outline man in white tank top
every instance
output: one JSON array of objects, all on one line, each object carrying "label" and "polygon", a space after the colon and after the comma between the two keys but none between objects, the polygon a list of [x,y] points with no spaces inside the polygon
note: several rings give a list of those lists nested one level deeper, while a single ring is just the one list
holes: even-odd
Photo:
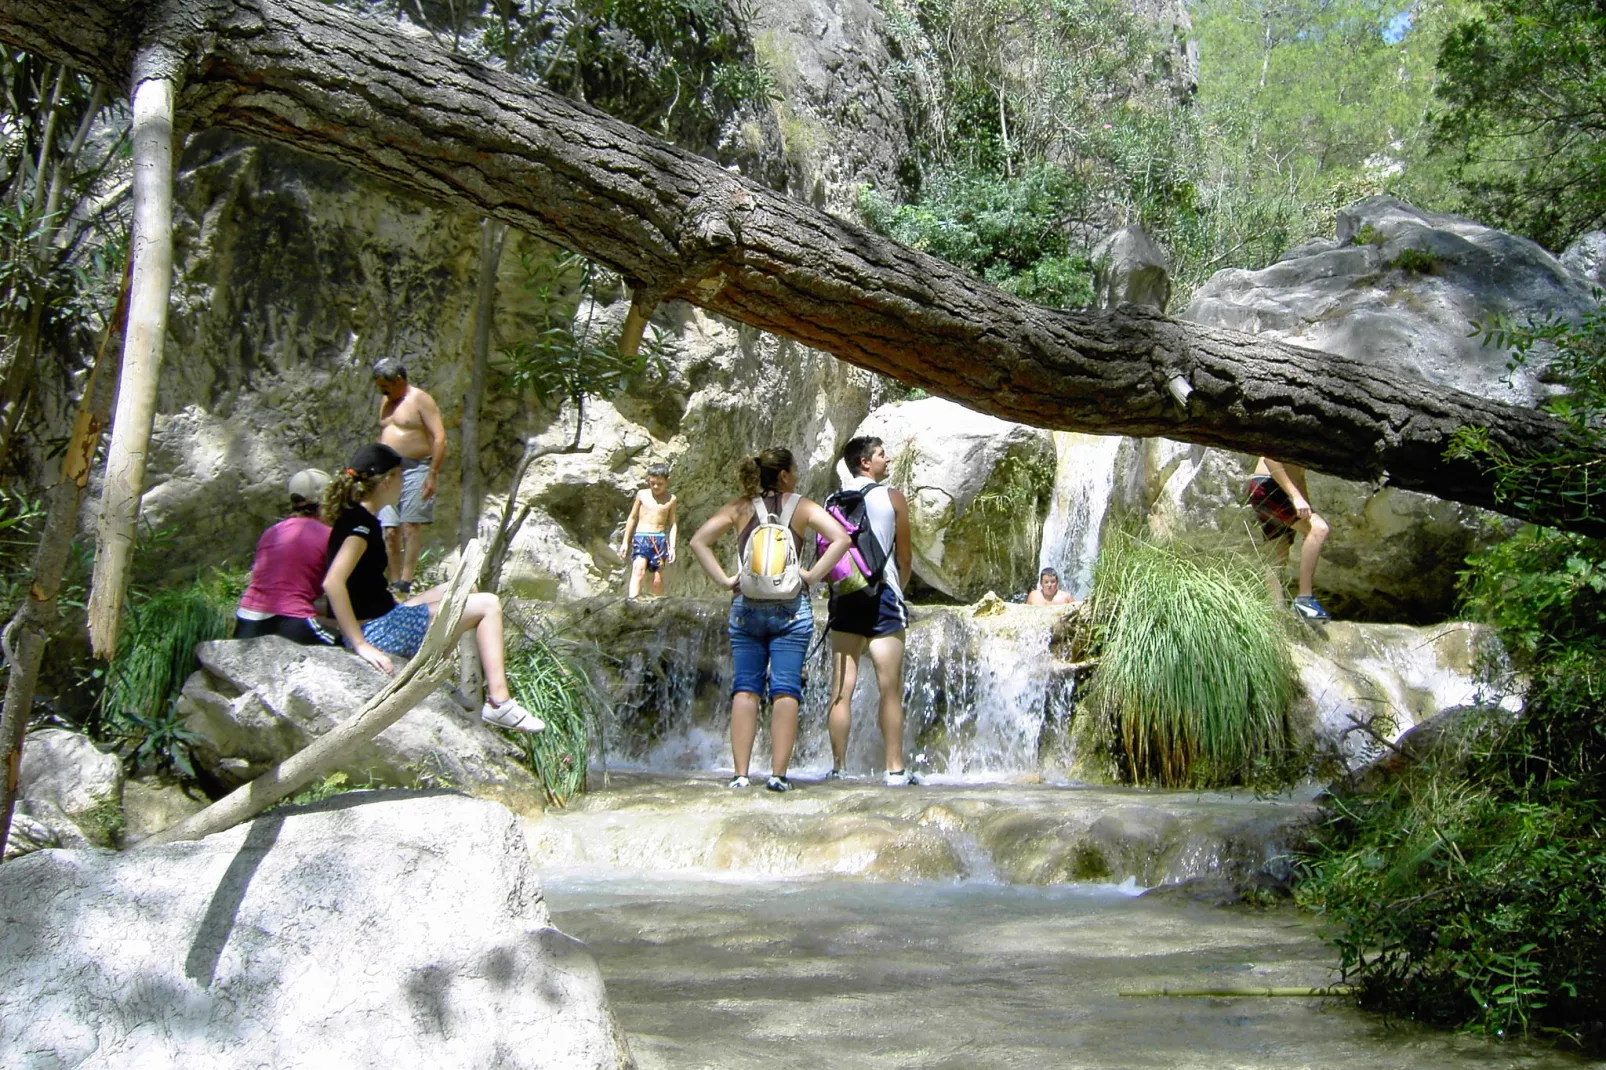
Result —
[{"label": "man in white tank top", "polygon": [[859,659],[868,651],[875,671],[879,694],[878,717],[885,747],[885,783],[893,787],[919,783],[918,777],[906,767],[903,752],[904,710],[901,702],[905,632],[909,619],[900,581],[909,574],[912,557],[907,499],[899,490],[882,485],[891,466],[880,439],[863,435],[848,442],[842,458],[851,476],[842,484],[845,491],[875,484],[864,497],[870,532],[887,555],[882,584],[834,599],[830,619],[833,673],[828,725],[833,755],[832,779],[842,777],[851,722],[851,699],[857,679]]}]

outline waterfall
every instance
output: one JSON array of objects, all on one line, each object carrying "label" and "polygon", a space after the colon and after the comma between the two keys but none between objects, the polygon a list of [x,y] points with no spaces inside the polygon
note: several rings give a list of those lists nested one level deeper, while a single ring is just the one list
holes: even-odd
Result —
[{"label": "waterfall", "polygon": [[1122,441],[1121,436],[1098,436],[1057,430],[1054,434],[1057,458],[1055,482],[1050,509],[1044,524],[1039,567],[1053,567],[1060,573],[1062,589],[1081,599],[1090,593],[1101,528],[1114,485],[1116,454]]},{"label": "waterfall", "polygon": [[[976,615],[969,607],[918,607],[907,635],[904,665],[905,755],[925,754],[924,770],[940,777],[974,781],[1036,777],[1043,769],[1040,753],[1069,713],[1073,681],[1056,646],[1054,625],[1065,612],[999,605],[993,615]],[[614,633],[610,644],[619,650],[608,686],[612,699],[605,729],[609,766],[664,772],[710,772],[729,768],[729,707],[730,657],[723,604],[667,599],[636,610],[635,628]],[[832,766],[827,724],[831,667],[829,641],[823,639],[825,611],[816,606],[817,647],[809,664],[792,769],[802,775],[822,774]],[[877,712],[878,694],[872,662],[864,657],[853,699],[847,770],[861,775],[879,771],[885,766]],[[768,716],[764,716],[754,751],[754,770],[768,769]]]}]

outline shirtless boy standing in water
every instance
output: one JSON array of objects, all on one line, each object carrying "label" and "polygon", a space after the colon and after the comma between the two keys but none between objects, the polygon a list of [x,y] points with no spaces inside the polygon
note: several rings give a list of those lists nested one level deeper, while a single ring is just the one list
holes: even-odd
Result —
[{"label": "shirtless boy standing in water", "polygon": [[678,536],[678,522],[675,497],[668,492],[669,470],[665,464],[655,464],[648,468],[648,488],[637,493],[625,529],[620,554],[631,562],[628,596],[631,600],[638,598],[646,571],[652,571],[651,591],[656,598],[664,595],[663,565],[675,562],[675,547]]},{"label": "shirtless boy standing in water", "polygon": [[446,455],[446,437],[438,406],[427,392],[409,383],[405,367],[396,358],[383,358],[373,365],[374,382],[382,397],[379,415],[381,443],[394,449],[402,458],[403,486],[398,506],[384,508],[380,514],[389,561],[389,572],[396,588],[404,594],[410,593],[422,542],[422,525],[433,522],[437,475]]}]

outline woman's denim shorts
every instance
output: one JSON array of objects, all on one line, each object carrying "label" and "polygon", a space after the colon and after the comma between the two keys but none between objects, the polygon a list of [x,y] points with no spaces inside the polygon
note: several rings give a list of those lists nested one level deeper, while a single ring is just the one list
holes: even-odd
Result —
[{"label": "woman's denim shorts", "polygon": [[364,639],[376,648],[387,653],[409,658],[415,655],[420,647],[430,623],[429,605],[417,604],[413,605],[398,605],[382,617],[369,620],[361,625]]},{"label": "woman's denim shorts", "polygon": [[734,664],[732,693],[747,692],[762,696],[767,690],[772,699],[783,696],[802,699],[802,672],[807,651],[813,635],[813,616],[810,601],[804,593],[792,599],[772,601],[749,600],[737,595],[731,607],[728,631],[731,640]]}]

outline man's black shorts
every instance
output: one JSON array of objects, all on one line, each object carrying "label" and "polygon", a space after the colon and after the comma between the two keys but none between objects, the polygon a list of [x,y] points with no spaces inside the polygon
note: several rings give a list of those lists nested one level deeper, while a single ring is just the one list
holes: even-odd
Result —
[{"label": "man's black shorts", "polygon": [[904,630],[908,624],[908,611],[902,597],[890,583],[882,582],[876,589],[866,588],[848,595],[832,598],[830,608],[829,627],[831,631],[874,638]]}]

